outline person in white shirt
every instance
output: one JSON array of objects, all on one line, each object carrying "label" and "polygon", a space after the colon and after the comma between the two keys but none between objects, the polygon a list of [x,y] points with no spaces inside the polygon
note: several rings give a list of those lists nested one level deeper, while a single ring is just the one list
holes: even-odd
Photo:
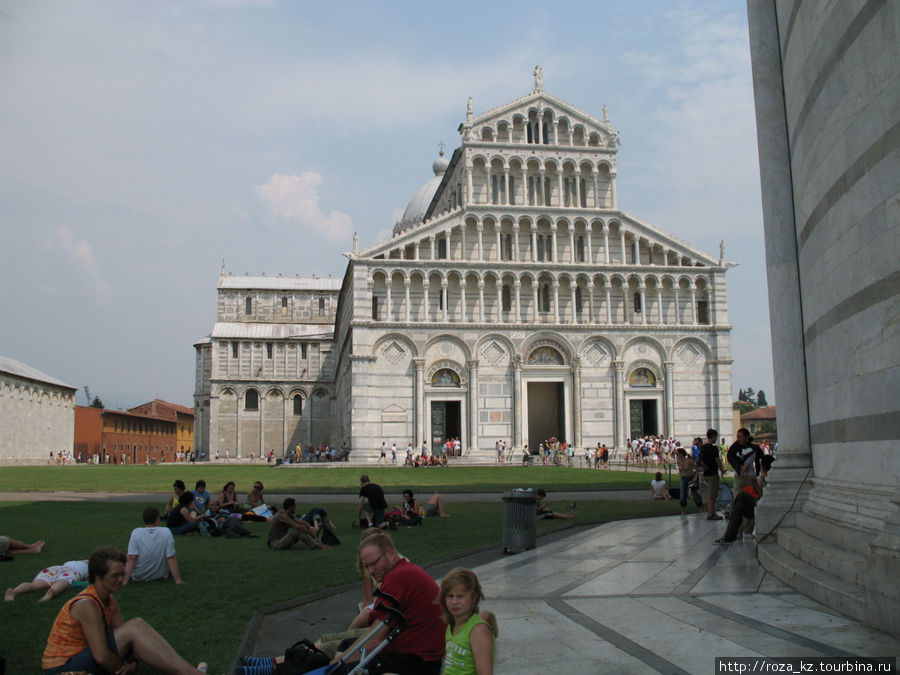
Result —
[{"label": "person in white shirt", "polygon": [[145,527],[133,529],[129,542],[125,567],[125,585],[130,581],[147,581],[166,578],[171,574],[176,584],[184,583],[179,569],[172,532],[168,527],[160,527],[160,514],[158,508],[150,506],[143,511]]},{"label": "person in white shirt", "polygon": [[651,500],[662,499],[669,500],[670,496],[665,482],[662,478],[661,472],[656,472],[655,479],[651,481],[650,498]]}]

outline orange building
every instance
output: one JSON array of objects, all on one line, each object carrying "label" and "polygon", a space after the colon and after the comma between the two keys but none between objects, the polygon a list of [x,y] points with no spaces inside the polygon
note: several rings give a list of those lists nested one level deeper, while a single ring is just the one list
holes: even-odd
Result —
[{"label": "orange building", "polygon": [[[176,424],[176,434],[175,451],[184,453],[185,459],[190,456],[194,448],[194,409],[158,399],[152,401],[130,409],[129,412],[153,418],[171,421]],[[170,461],[167,456],[166,461]]]},{"label": "orange building", "polygon": [[119,464],[175,462],[178,452],[183,450],[188,458],[193,448],[193,411],[187,407],[156,400],[127,411],[121,411],[75,406],[75,436],[74,451],[76,462],[95,462]]}]

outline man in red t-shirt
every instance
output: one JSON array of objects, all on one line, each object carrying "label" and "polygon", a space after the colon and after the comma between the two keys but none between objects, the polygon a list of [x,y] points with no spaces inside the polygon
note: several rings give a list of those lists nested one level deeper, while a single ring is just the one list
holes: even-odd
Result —
[{"label": "man in red t-shirt", "polygon": [[[378,533],[364,538],[359,550],[360,564],[381,584],[380,593],[395,599],[393,604],[379,597],[370,613],[370,623],[384,618],[389,614],[381,608],[389,605],[400,611],[406,619],[405,628],[366,666],[370,675],[393,673],[400,675],[439,675],[444,654],[446,625],[436,601],[439,591],[437,584],[424,569],[406,560],[396,551],[390,538],[386,533]],[[366,652],[371,652],[384,638],[391,628],[384,626],[366,643]],[[347,672],[342,667],[334,673]],[[341,657],[340,652],[335,658],[335,662]],[[350,648],[361,642],[362,638]]]}]

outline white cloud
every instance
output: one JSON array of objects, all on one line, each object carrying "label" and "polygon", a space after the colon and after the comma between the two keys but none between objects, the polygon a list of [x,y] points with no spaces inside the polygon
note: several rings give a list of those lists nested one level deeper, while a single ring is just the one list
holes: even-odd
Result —
[{"label": "white cloud", "polygon": [[55,243],[80,272],[83,279],[94,292],[99,300],[110,296],[111,290],[107,282],[103,279],[100,267],[94,255],[92,247],[88,241],[77,239],[75,233],[70,227],[61,226],[54,229]]},{"label": "white cloud", "polygon": [[342,212],[332,211],[326,216],[321,210],[319,204],[318,187],[324,179],[318,172],[303,172],[299,176],[274,174],[267,184],[253,187],[254,191],[258,194],[272,213],[283,219],[297,222],[305,226],[312,228],[332,242],[345,241],[352,235],[352,219]]}]

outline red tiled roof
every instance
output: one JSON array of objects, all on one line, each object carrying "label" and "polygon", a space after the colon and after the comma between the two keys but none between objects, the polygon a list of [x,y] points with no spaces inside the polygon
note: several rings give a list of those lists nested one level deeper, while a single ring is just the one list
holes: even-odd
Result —
[{"label": "red tiled roof", "polygon": [[745,420],[772,420],[776,419],[776,406],[769,406],[765,407],[759,408],[743,414],[741,416],[742,423]]}]

